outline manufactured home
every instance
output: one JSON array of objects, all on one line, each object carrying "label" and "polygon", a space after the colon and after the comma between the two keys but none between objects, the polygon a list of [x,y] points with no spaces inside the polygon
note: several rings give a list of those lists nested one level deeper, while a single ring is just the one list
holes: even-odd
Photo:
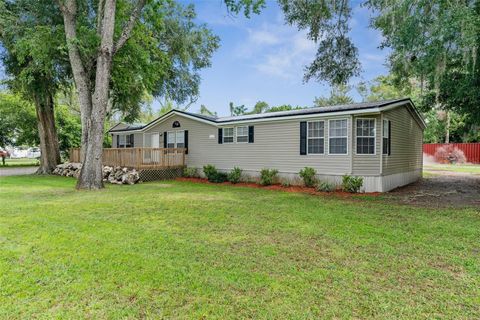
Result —
[{"label": "manufactured home", "polygon": [[168,148],[185,149],[185,164],[189,167],[201,168],[208,163],[223,171],[228,171],[236,166],[241,168],[246,175],[257,176],[262,168],[278,168],[279,176],[287,179],[298,180],[298,172],[305,167],[312,167],[317,171],[319,179],[339,183],[343,175],[361,176],[364,180],[363,191],[370,192],[383,192],[417,181],[422,176],[422,145],[425,122],[410,99],[400,99],[387,101],[362,103],[258,114],[224,117],[213,117],[177,110],[173,110],[147,124],[118,124],[110,129],[114,148]]}]

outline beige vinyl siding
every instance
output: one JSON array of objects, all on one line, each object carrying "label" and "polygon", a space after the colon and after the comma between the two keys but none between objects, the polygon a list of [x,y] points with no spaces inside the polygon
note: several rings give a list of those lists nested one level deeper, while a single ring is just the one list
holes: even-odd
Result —
[{"label": "beige vinyl siding", "polygon": [[[311,119],[307,121],[325,120],[325,155],[300,155],[300,120],[275,121],[249,124],[254,126],[254,143],[244,143],[218,144],[218,130],[216,126],[190,119],[178,115],[174,115],[145,131],[145,146],[148,146],[150,133],[157,132],[161,135],[166,131],[175,130],[189,130],[189,153],[187,157],[187,166],[200,168],[206,164],[212,164],[221,169],[228,170],[238,166],[245,170],[258,171],[264,168],[274,168],[286,173],[296,173],[306,166],[315,168],[319,174],[327,174],[342,175],[350,172],[350,152],[346,155],[328,155],[328,119],[348,119],[348,134],[350,138],[350,120],[348,116]],[[173,121],[180,121],[181,128],[172,129]],[[161,136],[159,144],[163,145],[163,136]],[[249,126],[248,122],[237,126]],[[228,125],[227,127],[235,127],[238,125]]]},{"label": "beige vinyl siding", "polygon": [[383,155],[383,175],[387,175],[417,170],[422,169],[422,154],[423,132],[418,123],[412,116],[406,107],[400,107],[384,112],[383,118],[391,121],[392,128],[391,129],[391,156]]},{"label": "beige vinyl siding", "polygon": [[[381,143],[381,121],[379,115],[363,115],[354,117],[353,140],[353,165],[353,175],[380,175],[380,165]],[[375,154],[357,154],[357,123],[356,119],[375,119]]]}]

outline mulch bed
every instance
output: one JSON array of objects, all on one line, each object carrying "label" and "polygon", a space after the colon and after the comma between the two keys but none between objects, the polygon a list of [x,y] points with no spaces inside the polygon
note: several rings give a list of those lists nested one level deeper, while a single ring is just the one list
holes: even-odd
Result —
[{"label": "mulch bed", "polygon": [[295,193],[303,193],[312,195],[331,196],[335,196],[345,198],[354,198],[369,196],[379,196],[383,194],[379,192],[363,193],[350,193],[338,190],[331,192],[321,192],[317,191],[313,188],[302,186],[288,186],[288,187],[277,184],[272,185],[268,186],[263,186],[259,184],[248,182],[240,182],[236,184],[233,184],[229,182],[218,183],[214,183],[210,182],[206,179],[202,178],[189,178],[182,177],[175,179],[178,181],[184,181],[216,185],[227,185],[237,187],[245,187],[261,189],[270,190],[274,190]]}]

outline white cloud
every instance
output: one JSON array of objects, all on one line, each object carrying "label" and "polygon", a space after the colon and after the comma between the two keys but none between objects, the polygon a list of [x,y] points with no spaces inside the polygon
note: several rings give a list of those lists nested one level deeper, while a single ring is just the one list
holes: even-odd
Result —
[{"label": "white cloud", "polygon": [[312,41],[308,40],[305,32],[299,32],[294,27],[287,26],[282,23],[271,23],[269,24],[263,24],[260,28],[254,29],[247,29],[248,34],[246,40],[239,45],[236,51],[236,56],[241,59],[246,59],[253,60],[252,66],[260,73],[271,76],[285,79],[298,80],[303,77],[303,66],[312,60],[315,52],[315,45]]},{"label": "white cloud", "polygon": [[248,38],[250,43],[256,45],[275,45],[279,43],[280,41],[275,33],[273,33],[267,30],[249,30],[249,38]]}]

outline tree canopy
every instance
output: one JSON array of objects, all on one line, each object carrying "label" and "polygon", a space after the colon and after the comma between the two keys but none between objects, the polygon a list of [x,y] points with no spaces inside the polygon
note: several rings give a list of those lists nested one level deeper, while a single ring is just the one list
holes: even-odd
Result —
[{"label": "tree canopy", "polygon": [[354,103],[353,98],[348,95],[350,87],[345,85],[336,85],[332,87],[330,92],[330,96],[326,97],[321,97],[315,98],[314,103],[314,107],[321,107],[337,105],[348,104]]}]

